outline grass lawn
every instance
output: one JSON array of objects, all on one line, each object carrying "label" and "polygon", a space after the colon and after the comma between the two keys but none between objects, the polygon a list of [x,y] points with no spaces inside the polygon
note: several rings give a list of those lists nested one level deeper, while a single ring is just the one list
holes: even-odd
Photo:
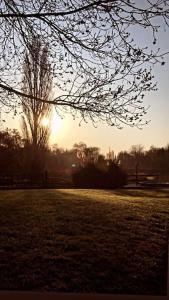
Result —
[{"label": "grass lawn", "polygon": [[169,217],[169,190],[116,190],[112,191],[100,190],[61,189],[59,190],[18,190],[0,191],[0,290],[20,290],[92,293],[142,294],[165,295],[167,288],[167,240]]}]

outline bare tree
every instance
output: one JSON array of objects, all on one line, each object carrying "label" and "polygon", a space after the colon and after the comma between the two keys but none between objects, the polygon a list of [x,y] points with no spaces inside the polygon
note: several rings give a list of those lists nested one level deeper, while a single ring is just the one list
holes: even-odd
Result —
[{"label": "bare tree", "polygon": [[80,162],[81,166],[84,166],[85,165],[86,157],[85,152],[86,154],[87,145],[85,143],[81,142],[77,143],[76,142],[73,146],[73,148],[76,152],[76,155]]},{"label": "bare tree", "polygon": [[[55,0],[28,0],[30,1],[0,0],[0,7],[0,80],[1,106],[17,111],[22,96],[46,103],[54,104],[58,113],[70,112],[74,116],[79,115],[83,121],[91,120],[95,124],[99,120],[105,121],[109,125],[121,128],[122,124],[126,124],[139,126],[143,123],[142,119],[146,112],[143,102],[144,93],[156,89],[151,68],[156,63],[164,64],[163,55],[156,46],[158,30],[161,25],[168,27],[169,9],[169,0],[144,1],[130,0]],[[52,100],[48,100],[39,95],[33,95],[21,90],[21,76],[22,70],[20,66],[23,59],[25,48],[29,50],[31,37],[39,37],[43,43],[48,43],[50,50],[50,60],[55,80],[56,94]],[[148,30],[152,33],[152,47],[140,47],[133,38],[132,33],[133,28]]]},{"label": "bare tree", "polygon": [[24,62],[23,67],[23,77],[22,92],[33,96],[32,98],[22,97],[22,107],[23,111],[22,122],[22,129],[25,140],[29,142],[35,148],[45,148],[48,144],[50,133],[50,125],[51,107],[49,103],[42,102],[40,101],[36,101],[35,98],[41,98],[47,101],[50,101],[52,90],[52,82],[50,64],[48,60],[48,50],[46,46],[43,47],[39,39],[33,39],[28,51],[25,54]]},{"label": "bare tree", "polygon": [[85,149],[86,163],[88,163],[95,164],[98,160],[99,153],[100,149],[97,147],[88,147]]},{"label": "bare tree", "polygon": [[[29,46],[29,50],[26,51],[24,58],[23,68],[22,89],[23,94],[28,94],[32,96],[31,98],[26,97],[22,97],[21,101],[23,113],[22,118],[22,132],[26,142],[25,146],[25,150],[27,150],[27,156],[26,161],[28,162],[28,166],[29,172],[32,182],[42,179],[42,174],[46,174],[45,170],[46,166],[45,166],[47,150],[48,143],[50,135],[50,123],[51,111],[52,107],[48,102],[50,101],[52,93],[52,84],[51,67],[49,62],[48,51],[48,46],[43,46],[41,42],[38,38],[34,38]],[[36,98],[41,98],[45,101],[36,101]]]},{"label": "bare tree", "polygon": [[88,164],[95,164],[98,160],[100,149],[97,147],[87,147],[87,145],[85,143],[81,142],[74,144],[73,148],[76,152],[76,155],[80,162],[81,166],[83,166],[83,167]]}]

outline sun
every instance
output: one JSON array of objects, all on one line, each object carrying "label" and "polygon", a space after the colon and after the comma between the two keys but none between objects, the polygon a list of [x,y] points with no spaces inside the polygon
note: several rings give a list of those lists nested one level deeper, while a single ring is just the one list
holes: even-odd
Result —
[{"label": "sun", "polygon": [[49,119],[45,117],[41,120],[41,122],[42,126],[47,127],[49,124]]},{"label": "sun", "polygon": [[50,118],[44,116],[41,121],[41,125],[45,128],[49,128],[50,134],[50,142],[51,144],[55,143],[58,138],[58,135],[61,136],[64,130],[63,120],[58,116],[56,112],[53,111],[50,117]]},{"label": "sun", "polygon": [[57,142],[58,144],[58,138],[63,135],[64,131],[64,127],[65,127],[63,123],[63,120],[58,116],[56,112],[53,112],[50,124],[51,132],[50,139],[50,143],[53,144]]},{"label": "sun", "polygon": [[57,114],[53,113],[51,118],[50,119],[46,117],[42,117],[44,118],[41,120],[42,127],[43,126],[45,127],[50,126],[52,132],[55,133],[60,129],[61,125],[61,120],[58,116]]}]

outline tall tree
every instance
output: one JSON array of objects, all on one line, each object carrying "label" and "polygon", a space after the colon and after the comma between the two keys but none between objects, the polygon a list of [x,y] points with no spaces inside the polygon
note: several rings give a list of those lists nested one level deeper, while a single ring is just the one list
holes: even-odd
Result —
[{"label": "tall tree", "polygon": [[[27,97],[22,97],[22,107],[23,111],[22,122],[22,128],[23,134],[25,138],[27,151],[27,158],[29,173],[32,181],[42,179],[42,175],[45,171],[46,154],[50,133],[50,123],[51,111],[52,107],[48,102],[50,101],[52,93],[52,82],[51,67],[49,62],[48,51],[48,47],[41,42],[38,38],[34,38],[29,46],[29,51],[26,51],[24,58],[23,70],[22,93],[32,95],[31,99]],[[35,98],[42,98],[47,102],[36,101]]]},{"label": "tall tree", "polygon": [[[101,119],[111,126],[117,125],[120,129],[122,124],[126,124],[139,126],[143,123],[142,118],[146,112],[143,102],[144,93],[156,89],[153,79],[151,66],[157,63],[164,64],[163,56],[156,45],[159,27],[164,25],[168,28],[169,8],[169,0],[144,1],[130,0],[62,0],[58,1],[48,0],[31,0],[27,1],[1,0],[0,5],[0,79],[1,105],[15,109],[19,101],[18,97],[22,96],[46,103],[53,103],[58,111],[71,112],[75,117],[77,112],[85,122],[89,119],[94,123]],[[20,89],[20,65],[25,48],[29,49],[31,37],[38,37],[50,46],[50,54],[57,95],[50,101],[41,95],[31,94]],[[140,46],[134,38],[133,29],[141,30],[148,30],[152,35],[152,46]]]},{"label": "tall tree", "polygon": [[33,96],[32,98],[22,97],[22,107],[24,115],[22,117],[22,130],[25,138],[33,147],[38,148],[47,147],[50,133],[50,126],[51,106],[47,103],[35,100],[35,98],[42,98],[47,101],[50,101],[52,90],[52,84],[51,69],[48,56],[48,50],[47,46],[43,46],[39,39],[33,39],[29,47],[29,51],[30,52],[26,51],[24,60],[23,69],[23,84],[22,88],[22,92]]}]

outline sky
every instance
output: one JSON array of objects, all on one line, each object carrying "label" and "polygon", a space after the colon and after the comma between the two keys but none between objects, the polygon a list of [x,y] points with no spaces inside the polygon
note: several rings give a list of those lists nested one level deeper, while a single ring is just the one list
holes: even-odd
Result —
[{"label": "sky", "polygon": [[[87,144],[87,146],[95,146],[99,147],[101,153],[106,154],[109,150],[113,150],[116,155],[119,151],[130,150],[131,146],[140,144],[143,145],[145,150],[148,150],[150,146],[154,145],[154,146],[159,147],[166,146],[169,142],[169,55],[165,57],[165,66],[155,66],[153,71],[158,85],[158,91],[145,94],[144,101],[145,107],[150,106],[145,120],[151,120],[149,124],[144,126],[141,131],[137,128],[126,127],[121,130],[107,125],[99,123],[96,129],[89,123],[87,124],[83,123],[79,127],[79,120],[74,120],[70,115],[66,115],[62,121],[58,116],[55,116],[55,122],[53,123],[53,129],[50,141],[51,144],[55,144],[65,149],[70,149],[73,147],[74,143],[83,142]],[[159,35],[158,44],[163,52],[169,50],[169,41],[168,37],[169,33],[169,28],[166,33],[162,28]],[[137,41],[140,45],[144,45],[150,38],[148,31],[139,33],[137,31],[134,33]],[[11,128],[16,128],[20,131],[20,123],[17,115],[13,120],[11,116],[8,116],[6,120],[5,126]]]}]

